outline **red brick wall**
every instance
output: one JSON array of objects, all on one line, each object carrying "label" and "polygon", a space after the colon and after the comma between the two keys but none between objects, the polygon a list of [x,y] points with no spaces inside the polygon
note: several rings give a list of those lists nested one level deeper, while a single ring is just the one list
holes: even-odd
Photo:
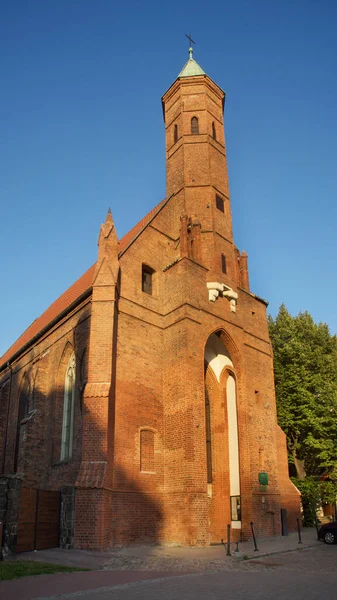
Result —
[{"label": "red brick wall", "polygon": [[[81,456],[81,388],[83,376],[80,371],[82,354],[87,344],[89,333],[90,306],[86,305],[80,308],[66,319],[62,321],[12,364],[13,371],[5,466],[5,473],[13,473],[17,423],[19,392],[23,377],[28,377],[30,384],[29,417],[24,427],[24,433],[19,455],[17,472],[22,475],[25,485],[49,489],[59,489],[60,485],[75,484]],[[60,442],[63,414],[63,396],[66,365],[73,348],[76,356],[76,390],[73,459],[68,463],[61,463],[60,458]],[[8,378],[8,368],[2,375],[3,379]],[[1,408],[5,407],[1,401]]]},{"label": "red brick wall", "polygon": [[[211,495],[207,483],[205,413],[205,346],[210,335],[216,331],[231,355],[236,383],[242,513],[242,538],[250,537],[250,521],[254,521],[258,535],[274,535],[280,532],[280,508],[287,507],[292,528],[299,510],[298,494],[287,477],[284,440],[277,426],[272,357],[264,302],[249,293],[247,272],[239,274],[244,262],[233,243],[222,113],[223,93],[210,79],[201,77],[176,82],[164,96],[165,120],[167,135],[167,197],[172,196],[159,213],[126,251],[117,257],[117,240],[110,215],[100,233],[99,255],[91,300],[69,315],[14,362],[6,469],[9,473],[13,467],[19,389],[25,373],[34,389],[35,413],[27,423],[25,441],[20,455],[19,468],[27,484],[52,489],[68,484],[77,486],[75,544],[83,548],[105,548],[112,544],[161,541],[188,544],[207,544],[225,537],[226,525],[230,522],[226,369],[218,382],[207,368],[206,383],[210,392],[212,423],[214,480]],[[67,464],[59,462],[62,424],[65,367],[73,349],[76,356],[77,382],[73,459]],[[226,297],[210,302],[206,283],[215,281],[225,283],[238,293],[236,312],[232,312]],[[152,294],[143,293],[141,283],[142,263],[154,269]],[[200,251],[183,250],[181,243],[200,228]],[[190,134],[190,119],[195,114],[199,119],[199,135]],[[269,484],[262,490],[259,483],[259,471],[268,472]],[[225,200],[225,212],[219,211],[215,204],[216,192]],[[179,128],[179,141],[173,144],[173,127],[176,122]],[[221,254],[226,255],[227,273],[221,271]],[[217,141],[211,137],[213,120],[217,129]],[[0,409],[4,414],[6,399],[2,391]]]}]

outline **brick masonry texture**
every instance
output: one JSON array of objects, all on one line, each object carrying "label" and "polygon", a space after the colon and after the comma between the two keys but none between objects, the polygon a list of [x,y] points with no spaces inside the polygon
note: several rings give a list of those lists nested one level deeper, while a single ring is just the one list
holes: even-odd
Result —
[{"label": "brick masonry texture", "polygon": [[[17,473],[26,486],[62,491],[60,544],[64,547],[107,548],[113,545],[156,542],[203,546],[226,538],[227,523],[231,523],[230,498],[229,430],[226,383],[229,376],[234,377],[236,390],[242,519],[242,528],[233,530],[233,539],[248,539],[252,520],[258,536],[278,535],[281,531],[280,508],[287,508],[290,531],[295,528],[299,510],[299,494],[288,478],[285,436],[277,425],[272,353],[267,324],[265,302],[250,292],[247,255],[236,248],[233,239],[223,120],[223,92],[207,75],[177,79],[162,98],[166,133],[167,197],[119,242],[110,211],[100,231],[97,263],[64,295],[58,312],[57,302],[42,316],[40,332],[35,324],[32,340],[21,337],[0,361],[0,463],[4,475],[13,474],[17,452]],[[66,369],[73,352],[77,362],[72,457],[61,461],[61,453]],[[210,364],[205,363],[205,346],[214,332],[232,361],[217,378]],[[211,303],[206,285],[210,282],[221,282],[238,294],[236,313],[225,296]],[[210,400],[212,483],[207,482],[205,390]],[[152,294],[142,290],[142,271],[144,265],[152,269]],[[25,418],[18,424],[19,400],[29,393]],[[262,470],[268,473],[269,484],[261,488],[259,474]],[[191,117],[198,117],[199,134],[191,133]],[[223,211],[216,204],[217,194],[223,201]],[[222,268],[222,255],[226,256],[226,274]],[[178,126],[176,139],[173,126]]]}]

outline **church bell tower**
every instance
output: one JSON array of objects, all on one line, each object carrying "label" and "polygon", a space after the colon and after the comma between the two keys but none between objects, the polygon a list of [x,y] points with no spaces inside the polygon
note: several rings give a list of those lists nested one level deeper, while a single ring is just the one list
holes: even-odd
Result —
[{"label": "church bell tower", "polygon": [[189,59],[174,82],[162,98],[166,135],[166,144],[167,198],[173,194],[183,207],[190,223],[196,222],[201,224],[201,263],[208,268],[210,277],[218,279],[223,274],[229,285],[242,285],[240,256],[233,243],[232,224],[227,170],[226,149],[224,130],[224,111],[225,93],[203,70],[193,58],[193,48],[189,47]]}]

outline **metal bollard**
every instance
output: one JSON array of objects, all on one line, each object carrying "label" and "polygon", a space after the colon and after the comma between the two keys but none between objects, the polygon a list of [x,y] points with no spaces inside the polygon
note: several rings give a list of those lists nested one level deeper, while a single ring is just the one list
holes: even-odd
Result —
[{"label": "metal bollard", "polygon": [[231,527],[229,523],[227,526],[227,550],[226,554],[227,556],[231,556],[230,547],[230,531]]},{"label": "metal bollard", "polygon": [[316,529],[317,535],[317,540],[319,540],[319,527],[316,511],[314,508],[314,516]]},{"label": "metal bollard", "polygon": [[299,539],[298,544],[302,544],[301,533],[300,527],[300,523],[299,518],[295,519],[297,520],[297,524],[298,534]]},{"label": "metal bollard", "polygon": [[259,548],[258,550],[255,534],[254,529],[253,522],[250,522],[250,524],[252,532],[254,544],[255,548],[254,547],[254,552],[257,551],[259,551]]}]

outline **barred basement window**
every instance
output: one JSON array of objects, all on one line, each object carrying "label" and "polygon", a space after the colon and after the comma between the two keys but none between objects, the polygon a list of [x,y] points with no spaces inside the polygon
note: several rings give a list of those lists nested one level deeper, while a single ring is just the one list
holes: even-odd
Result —
[{"label": "barred basement window", "polygon": [[199,134],[198,118],[194,116],[191,120],[191,133],[194,134]]},{"label": "barred basement window", "polygon": [[176,123],[174,126],[174,142],[175,144],[178,140],[178,126]]},{"label": "barred basement window", "polygon": [[217,140],[216,139],[216,131],[215,124],[216,123],[212,122],[212,135],[213,139]]},{"label": "barred basement window", "polygon": [[61,452],[61,461],[66,461],[72,459],[73,443],[74,410],[75,402],[75,374],[76,370],[75,355],[73,352],[68,363],[65,379],[63,415],[62,433]]},{"label": "barred basement window", "polygon": [[142,291],[148,294],[152,295],[153,283],[153,278],[154,270],[150,267],[146,265],[142,264]]},{"label": "barred basement window", "polygon": [[224,201],[222,197],[217,194],[216,195],[216,208],[219,210],[224,213]]},{"label": "barred basement window", "polygon": [[225,275],[227,273],[226,258],[227,257],[223,254],[222,253],[221,260],[222,267],[222,271]]},{"label": "barred basement window", "polygon": [[144,429],[140,431],[140,470],[143,472],[155,472],[154,457],[154,443],[155,435],[153,431],[148,429]]}]

